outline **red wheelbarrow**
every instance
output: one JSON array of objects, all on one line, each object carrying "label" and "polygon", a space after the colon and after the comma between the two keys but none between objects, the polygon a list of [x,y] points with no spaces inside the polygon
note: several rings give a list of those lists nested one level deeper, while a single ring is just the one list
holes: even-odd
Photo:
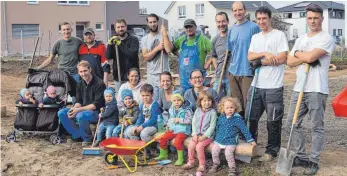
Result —
[{"label": "red wheelbarrow", "polygon": [[333,109],[336,117],[343,117],[347,118],[347,85],[341,93],[340,93],[333,99],[332,104]]},{"label": "red wheelbarrow", "polygon": [[[119,157],[129,171],[130,172],[135,172],[137,169],[138,164],[142,164],[142,165],[147,163],[146,159],[145,150],[146,147],[161,137],[163,135],[160,135],[148,142],[147,143],[143,141],[137,140],[133,140],[121,138],[109,138],[101,142],[100,145],[110,152],[105,153],[105,159],[106,163],[114,165],[116,165]],[[124,159],[123,156],[131,156],[134,160],[134,166],[132,169],[129,165]]]}]

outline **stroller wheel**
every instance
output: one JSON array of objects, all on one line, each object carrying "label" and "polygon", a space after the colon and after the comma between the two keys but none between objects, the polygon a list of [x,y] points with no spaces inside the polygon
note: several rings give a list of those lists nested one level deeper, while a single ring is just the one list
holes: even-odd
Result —
[{"label": "stroller wheel", "polygon": [[14,133],[11,133],[6,136],[6,141],[7,143],[14,142],[16,141],[16,137]]},{"label": "stroller wheel", "polygon": [[50,140],[53,145],[60,144],[61,142],[61,141],[60,137],[54,134],[50,136]]},{"label": "stroller wheel", "polygon": [[107,164],[116,165],[118,162],[118,156],[110,152],[109,152],[105,154],[105,160]]}]

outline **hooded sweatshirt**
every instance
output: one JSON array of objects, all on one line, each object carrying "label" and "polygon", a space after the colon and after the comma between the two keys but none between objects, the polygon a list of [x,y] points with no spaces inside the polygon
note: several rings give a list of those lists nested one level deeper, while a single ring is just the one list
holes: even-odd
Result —
[{"label": "hooded sweatshirt", "polygon": [[111,102],[107,103],[106,104],[104,112],[101,115],[102,121],[103,121],[105,125],[118,125],[119,122],[118,117],[119,113],[116,100],[112,100]]}]

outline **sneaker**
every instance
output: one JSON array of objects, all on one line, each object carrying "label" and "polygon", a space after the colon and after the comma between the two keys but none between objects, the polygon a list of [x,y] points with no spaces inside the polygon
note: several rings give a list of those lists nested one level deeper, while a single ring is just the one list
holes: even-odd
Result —
[{"label": "sneaker", "polygon": [[263,162],[268,162],[273,160],[275,158],[269,154],[265,153],[262,157],[258,159],[258,161]]},{"label": "sneaker", "polygon": [[229,171],[228,176],[237,176],[237,172],[235,168],[229,168]]},{"label": "sneaker", "polygon": [[188,163],[182,166],[182,167],[184,170],[188,170],[194,168],[194,164],[193,163],[189,163],[188,161]]},{"label": "sneaker", "polygon": [[307,160],[302,160],[297,157],[295,157],[293,162],[293,166],[291,167],[300,167],[307,168],[309,165],[309,161]]},{"label": "sneaker", "polygon": [[211,174],[215,173],[220,169],[219,165],[218,165],[214,163],[212,167],[211,168],[208,173],[212,173]]},{"label": "sneaker", "polygon": [[82,142],[82,139],[81,138],[77,138],[77,139],[71,137],[67,137],[67,143],[73,143],[78,142]]},{"label": "sneaker", "polygon": [[86,147],[91,145],[92,143],[89,141],[83,141],[82,143],[82,147]]},{"label": "sneaker", "polygon": [[318,168],[318,164],[315,163],[310,161],[309,164],[309,165],[305,170],[303,174],[306,175],[314,175],[318,172],[319,166]]}]

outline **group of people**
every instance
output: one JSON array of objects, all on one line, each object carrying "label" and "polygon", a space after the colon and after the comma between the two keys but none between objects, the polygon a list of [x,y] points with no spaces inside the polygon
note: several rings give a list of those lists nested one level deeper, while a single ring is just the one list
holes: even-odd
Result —
[{"label": "group of people", "polygon": [[[293,49],[289,52],[288,44],[285,34],[271,26],[271,10],[266,7],[259,7],[255,14],[257,24],[246,19],[246,8],[243,2],[232,3],[232,10],[236,23],[229,28],[229,19],[227,13],[219,12],[214,16],[219,33],[211,41],[203,35],[196,33],[197,24],[193,19],[187,19],[184,24],[186,34],[173,42],[166,29],[163,25],[159,28],[157,15],[151,14],[146,17],[149,33],[140,41],[128,33],[125,20],[117,20],[115,24],[116,35],[109,40],[106,47],[102,42],[95,40],[95,31],[91,28],[84,29],[84,42],[77,38],[71,36],[72,29],[69,23],[62,23],[62,32],[63,38],[55,43],[51,56],[37,68],[42,69],[49,65],[57,54],[60,69],[66,71],[77,80],[75,103],[72,108],[66,108],[59,111],[58,115],[64,127],[72,136],[73,141],[83,140],[82,146],[90,145],[92,137],[89,125],[101,119],[97,137],[97,144],[103,139],[102,131],[106,131],[106,138],[123,134],[125,138],[150,141],[157,130],[157,118],[163,117],[166,127],[165,135],[160,139],[160,154],[156,159],[160,160],[168,157],[167,142],[174,139],[178,157],[175,165],[183,165],[184,170],[194,168],[194,155],[196,150],[199,161],[198,174],[205,173],[205,159],[204,148],[212,143],[213,166],[209,172],[216,172],[220,168],[219,153],[224,148],[229,168],[229,175],[236,175],[236,168],[233,155],[241,131],[246,141],[256,146],[258,130],[258,122],[265,110],[267,114],[267,125],[268,139],[265,154],[258,160],[264,162],[271,161],[278,155],[281,145],[282,118],[284,114],[283,92],[284,65],[297,66],[297,78],[289,105],[288,123],[291,124],[301,85],[305,76],[305,65],[309,64],[311,68],[308,74],[298,119],[293,131],[293,141],[297,155],[292,165],[305,167],[304,175],[313,175],[317,173],[324,140],[324,114],[328,91],[328,69],[334,46],[333,38],[329,33],[322,31],[323,11],[318,5],[310,4],[306,9],[306,16],[309,32],[297,38]],[[170,72],[168,55],[171,51],[178,56],[180,83],[180,88],[175,87]],[[312,142],[309,156],[306,151],[302,122],[307,113],[311,118],[312,126]],[[115,90],[108,88],[108,76],[110,72],[109,60],[116,59],[115,47],[118,47],[121,79],[118,80],[117,62],[113,61],[113,75],[115,82]],[[206,70],[212,65],[216,68],[216,82],[212,88],[205,86]],[[140,46],[143,60],[147,62],[147,82],[141,80],[138,53]],[[188,147],[188,162],[184,165],[183,140],[192,135],[192,140]],[[30,102],[34,102],[27,90],[22,90],[20,94]],[[217,93],[218,83],[222,84],[225,94]],[[249,130],[244,122],[245,118],[249,121]],[[228,59],[225,67],[224,58]],[[257,80],[252,78],[257,73]],[[253,88],[255,93],[251,97]]]}]

